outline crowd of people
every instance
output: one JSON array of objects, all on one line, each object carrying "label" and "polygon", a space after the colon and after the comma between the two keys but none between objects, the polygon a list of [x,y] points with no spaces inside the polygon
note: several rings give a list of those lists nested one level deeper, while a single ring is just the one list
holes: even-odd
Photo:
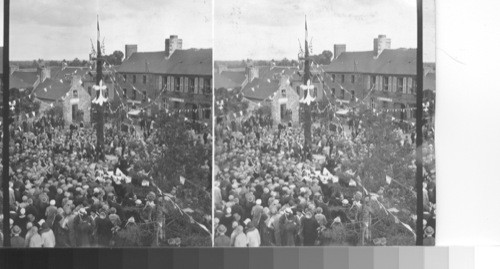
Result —
[{"label": "crowd of people", "polygon": [[[11,234],[2,234],[0,228],[0,242],[6,236],[11,236],[11,246],[16,247],[80,247],[137,246],[138,242],[132,242],[118,235],[130,229],[140,226],[157,236],[157,240],[166,240],[165,230],[161,228],[169,214],[175,209],[176,191],[175,187],[170,193],[164,193],[148,185],[148,191],[138,194],[138,190],[145,188],[136,178],[132,179],[131,173],[142,175],[147,179],[147,174],[134,166],[138,159],[138,155],[130,146],[134,144],[156,144],[156,139],[149,129],[141,128],[150,139],[146,140],[137,135],[133,126],[126,132],[109,126],[105,128],[104,159],[96,150],[96,135],[93,128],[79,123],[64,127],[64,123],[53,117],[42,116],[34,120],[11,124],[10,166],[2,169],[8,169],[11,179],[9,183],[10,227]],[[159,145],[148,154],[160,154],[161,146]]]},{"label": "crowd of people", "polygon": [[[349,118],[338,124],[313,124],[311,148],[304,147],[303,128],[281,123],[276,125],[258,115],[252,115],[247,118],[230,122],[220,121],[216,127],[215,163],[218,169],[214,186],[215,224],[215,246],[255,247],[262,246],[374,245],[397,244],[380,224],[396,227],[392,231],[400,233],[414,243],[416,214],[405,208],[394,208],[394,199],[409,193],[416,196],[412,187],[396,186],[381,186],[374,190],[367,190],[354,166],[359,164],[354,161],[363,153],[355,151],[356,145],[363,143],[362,132],[349,132]],[[426,128],[427,148],[426,172],[424,185],[425,231],[425,244],[433,245],[435,226],[435,174],[433,163],[432,128]],[[415,147],[411,138],[411,130],[404,132],[399,128],[395,128],[401,138],[397,147]],[[397,212],[414,221],[405,226],[398,216]]]}]

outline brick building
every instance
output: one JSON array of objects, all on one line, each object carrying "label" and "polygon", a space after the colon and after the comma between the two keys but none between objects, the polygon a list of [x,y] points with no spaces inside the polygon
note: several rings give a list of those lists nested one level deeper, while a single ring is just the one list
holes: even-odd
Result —
[{"label": "brick building", "polygon": [[351,52],[345,51],[346,45],[336,46],[334,57],[330,65],[324,67],[325,74],[332,80],[331,85],[331,91],[337,101],[348,103],[352,100],[363,99],[375,108],[390,109],[396,109],[395,117],[405,120],[413,120],[416,106],[416,82],[417,68],[416,49],[390,49],[391,40],[381,35],[374,40],[374,47],[372,51],[361,51]]},{"label": "brick building", "polygon": [[185,116],[193,120],[204,122],[211,125],[212,89],[212,49],[182,49],[182,40],[173,35],[165,41],[165,49],[157,52],[137,52],[137,45],[126,45],[126,52],[125,59],[117,71],[130,86],[122,88],[120,97],[134,108],[148,107],[147,113],[154,113],[159,109],[167,109],[172,112],[181,110],[186,112]]}]

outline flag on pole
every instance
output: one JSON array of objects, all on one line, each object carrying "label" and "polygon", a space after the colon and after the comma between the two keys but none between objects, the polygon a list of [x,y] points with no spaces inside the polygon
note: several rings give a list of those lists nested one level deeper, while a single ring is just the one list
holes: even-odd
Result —
[{"label": "flag on pole", "polygon": [[99,17],[97,14],[97,39],[99,42],[100,38],[100,32],[99,21]]},{"label": "flag on pole", "polygon": [[305,15],[305,39],[307,42],[308,36],[307,21],[307,17]]}]

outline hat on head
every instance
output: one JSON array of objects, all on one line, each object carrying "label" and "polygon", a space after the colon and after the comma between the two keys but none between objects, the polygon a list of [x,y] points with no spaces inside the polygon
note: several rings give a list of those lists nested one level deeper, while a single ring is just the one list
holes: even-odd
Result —
[{"label": "hat on head", "polygon": [[257,205],[261,205],[262,201],[261,199],[257,199],[256,202]]},{"label": "hat on head", "polygon": [[56,202],[56,201],[52,199],[51,201],[50,199],[50,204],[51,206],[55,206]]},{"label": "hat on head", "polygon": [[12,232],[14,235],[19,235],[21,232],[21,230],[19,226],[15,225],[14,227],[13,225]]},{"label": "hat on head", "polygon": [[340,217],[336,217],[333,221],[333,223],[341,223],[341,221]]},{"label": "hat on head", "polygon": [[85,208],[81,207],[83,208],[80,208],[78,212],[80,213],[78,214],[87,214],[87,210],[86,212]]},{"label": "hat on head", "polygon": [[434,234],[434,230],[431,226],[427,226],[424,231],[425,235],[429,237],[433,235]]},{"label": "hat on head", "polygon": [[217,228],[217,232],[221,234],[225,234],[227,230],[227,228],[222,224],[220,224]]},{"label": "hat on head", "polygon": [[244,220],[245,225],[248,225],[249,222],[250,224],[251,220],[247,218],[247,219]]}]

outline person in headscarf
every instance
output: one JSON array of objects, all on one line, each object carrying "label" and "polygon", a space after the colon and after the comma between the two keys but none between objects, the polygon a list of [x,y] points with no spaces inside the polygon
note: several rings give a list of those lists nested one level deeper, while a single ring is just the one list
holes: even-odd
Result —
[{"label": "person in headscarf", "polygon": [[40,235],[43,242],[43,247],[46,248],[54,248],[56,244],[56,241],[55,236],[48,223],[47,222],[43,222],[41,226]]},{"label": "person in headscarf", "polygon": [[245,233],[244,234],[244,230],[243,226],[239,225],[238,225],[235,230],[236,235],[235,238],[234,246],[237,247],[247,247],[248,245],[248,239]]},{"label": "person in headscarf", "polygon": [[29,238],[29,248],[39,248],[43,247],[43,240],[39,233],[38,232],[38,227],[34,225],[31,228],[31,235]]},{"label": "person in headscarf", "polygon": [[261,239],[260,235],[259,230],[256,229],[254,224],[253,221],[250,221],[247,225],[247,229],[246,234],[248,242],[248,246],[251,247],[259,247],[261,244]]}]

